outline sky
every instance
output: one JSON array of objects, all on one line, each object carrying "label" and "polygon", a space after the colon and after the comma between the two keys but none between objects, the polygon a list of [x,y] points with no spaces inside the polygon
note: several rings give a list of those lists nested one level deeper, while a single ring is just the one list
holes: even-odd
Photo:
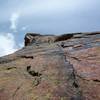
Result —
[{"label": "sky", "polygon": [[14,52],[24,46],[24,37],[27,32],[32,32],[44,34],[57,34],[57,35],[66,33],[77,32],[83,32],[100,31],[100,0],[0,0],[0,56],[2,56],[7,55]]}]

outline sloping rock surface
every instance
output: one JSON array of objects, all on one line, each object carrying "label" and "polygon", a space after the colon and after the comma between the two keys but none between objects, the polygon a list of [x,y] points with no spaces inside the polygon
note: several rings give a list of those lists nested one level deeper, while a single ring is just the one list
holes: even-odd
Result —
[{"label": "sloping rock surface", "polygon": [[100,100],[100,33],[98,32],[95,32],[91,33],[76,33],[66,34],[59,36],[47,35],[43,35],[32,33],[34,34],[30,33],[26,34],[25,39],[25,47],[18,51],[13,54],[6,56],[0,58],[0,100]]}]

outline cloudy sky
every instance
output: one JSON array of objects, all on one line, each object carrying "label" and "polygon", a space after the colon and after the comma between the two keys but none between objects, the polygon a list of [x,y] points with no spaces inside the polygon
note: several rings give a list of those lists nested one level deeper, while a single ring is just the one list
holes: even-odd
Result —
[{"label": "cloudy sky", "polygon": [[96,31],[100,31],[100,0],[0,0],[0,56],[6,55],[15,51],[23,46],[23,40],[25,33],[29,32],[33,32],[45,34],[61,34],[71,32],[83,32]]}]

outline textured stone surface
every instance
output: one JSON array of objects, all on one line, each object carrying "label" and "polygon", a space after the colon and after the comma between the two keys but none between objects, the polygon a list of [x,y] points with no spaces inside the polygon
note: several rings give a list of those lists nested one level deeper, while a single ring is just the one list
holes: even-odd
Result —
[{"label": "textured stone surface", "polygon": [[3,57],[0,58],[0,100],[100,100],[100,33],[98,32],[95,32],[91,33],[79,33],[65,34],[60,36],[46,35],[45,36],[38,34],[29,34],[31,33],[26,34],[25,39],[25,47],[18,51],[13,54]]}]

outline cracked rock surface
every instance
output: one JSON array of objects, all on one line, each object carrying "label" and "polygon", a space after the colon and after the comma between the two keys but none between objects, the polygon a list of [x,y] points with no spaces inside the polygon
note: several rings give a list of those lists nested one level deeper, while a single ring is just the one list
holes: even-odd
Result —
[{"label": "cracked rock surface", "polygon": [[59,36],[49,35],[43,35],[32,33],[34,34],[30,33],[26,34],[25,39],[25,47],[24,47],[13,54],[5,56],[0,58],[0,100],[100,100],[100,33],[98,32],[95,32],[91,33],[78,33],[66,34]]}]

